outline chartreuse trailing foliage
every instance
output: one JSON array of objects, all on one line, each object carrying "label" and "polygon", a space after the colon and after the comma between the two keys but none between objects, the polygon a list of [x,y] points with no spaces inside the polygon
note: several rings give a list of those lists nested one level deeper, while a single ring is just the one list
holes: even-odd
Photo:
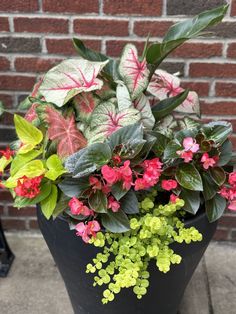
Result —
[{"label": "chartreuse trailing foliage", "polygon": [[[20,111],[27,110],[25,116],[13,115],[18,140],[4,150],[0,150],[0,173],[3,174],[0,186],[9,189],[15,199],[14,206],[20,208],[38,204],[47,220],[62,215],[69,225],[84,242],[103,248],[103,252],[98,254],[88,266],[86,271],[95,274],[94,285],[105,285],[102,302],[107,304],[123,288],[132,288],[139,299],[146,293],[149,283],[149,263],[152,259],[160,272],[167,272],[172,264],[181,263],[181,257],[174,252],[170,246],[173,242],[188,243],[201,240],[201,234],[194,228],[185,228],[185,221],[197,213],[200,207],[205,210],[210,222],[217,220],[227,207],[231,210],[236,210],[236,172],[229,173],[229,165],[235,165],[230,138],[233,129],[230,123],[221,121],[202,123],[198,119],[200,115],[200,103],[197,93],[182,88],[179,74],[171,74],[158,68],[166,56],[186,41],[203,35],[207,28],[221,22],[229,6],[224,5],[172,26],[161,42],[149,43],[148,39],[140,57],[135,44],[126,44],[120,58],[115,60],[88,48],[78,39],[72,40],[80,57],[65,60],[54,67],[35,85],[32,92],[19,106]],[[0,116],[6,111],[0,102]],[[173,112],[182,113],[178,117]]]}]

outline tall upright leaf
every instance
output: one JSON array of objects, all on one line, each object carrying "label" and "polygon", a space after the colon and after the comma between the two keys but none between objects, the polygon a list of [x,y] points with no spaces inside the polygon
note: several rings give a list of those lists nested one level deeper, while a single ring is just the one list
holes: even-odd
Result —
[{"label": "tall upright leaf", "polygon": [[147,67],[146,59],[139,61],[136,47],[132,44],[127,44],[124,49],[121,58],[119,66],[119,72],[123,80],[127,86],[131,95],[132,100],[136,99],[146,88],[148,84],[149,71]]},{"label": "tall upright leaf", "polygon": [[140,112],[141,116],[141,122],[146,129],[152,129],[155,123],[155,119],[151,109],[150,102],[148,98],[148,97],[143,94],[141,94],[139,98],[138,98],[133,102],[134,108],[138,110]]},{"label": "tall upright leaf", "polygon": [[70,155],[74,153],[82,148],[86,146],[87,142],[81,132],[76,128],[75,119],[73,114],[70,115],[70,117],[64,118],[61,113],[49,106],[47,106],[45,110],[46,116],[46,120],[48,124],[48,133],[49,139],[53,141],[57,141],[57,152],[60,157],[65,157]]}]

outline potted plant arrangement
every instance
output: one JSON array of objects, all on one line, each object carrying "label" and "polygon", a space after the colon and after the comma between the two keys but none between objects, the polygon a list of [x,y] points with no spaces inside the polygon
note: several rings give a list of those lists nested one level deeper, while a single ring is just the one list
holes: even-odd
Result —
[{"label": "potted plant arrangement", "polygon": [[161,62],[176,48],[189,39],[200,36],[206,28],[221,21],[227,10],[227,5],[206,12],[171,27],[161,43],[146,43],[140,58],[134,44],[127,44],[119,60],[113,60],[104,55],[89,49],[79,39],[73,39],[80,58],[65,60],[53,68],[36,84],[32,93],[19,107],[28,111],[25,116],[15,115],[14,120],[18,140],[9,148],[1,152],[0,171],[7,174],[1,182],[1,186],[11,191],[17,208],[37,204],[39,225],[65,282],[75,313],[145,313],[176,314],[185,288],[215,231],[217,219],[221,217],[226,207],[236,210],[236,173],[227,168],[232,158],[232,144],[228,138],[232,131],[231,123],[220,121],[201,123],[197,117],[200,113],[198,95],[193,91],[185,90],[181,87],[180,78],[160,69]]}]

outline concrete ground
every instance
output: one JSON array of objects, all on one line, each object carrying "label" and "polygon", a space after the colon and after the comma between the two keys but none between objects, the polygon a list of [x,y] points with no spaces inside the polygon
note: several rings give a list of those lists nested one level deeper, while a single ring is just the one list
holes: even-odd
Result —
[{"label": "concrete ground", "polygon": [[[7,278],[0,278],[0,314],[73,314],[65,287],[57,270],[44,241],[39,234],[30,235],[24,234],[7,234],[8,241],[16,257],[11,270]],[[186,291],[180,310],[180,314],[236,314],[236,244],[222,243],[213,242],[209,247],[202,262],[196,271]]]}]

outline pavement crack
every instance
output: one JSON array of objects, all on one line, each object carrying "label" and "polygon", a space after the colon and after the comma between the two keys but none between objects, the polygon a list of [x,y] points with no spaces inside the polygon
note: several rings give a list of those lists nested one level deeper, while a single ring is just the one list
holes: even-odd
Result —
[{"label": "pavement crack", "polygon": [[206,261],[204,256],[203,259],[203,269],[206,276],[206,285],[208,297],[209,305],[208,304],[209,308],[209,314],[214,314],[214,312],[212,300],[210,288],[209,276],[208,275]]}]

